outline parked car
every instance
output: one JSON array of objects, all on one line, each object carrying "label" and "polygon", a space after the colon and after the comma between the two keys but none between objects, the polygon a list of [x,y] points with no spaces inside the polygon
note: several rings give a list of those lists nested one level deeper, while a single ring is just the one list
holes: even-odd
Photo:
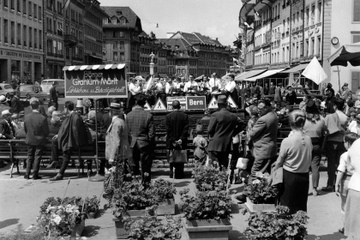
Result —
[{"label": "parked car", "polygon": [[14,90],[10,84],[4,83],[0,83],[0,95],[5,95],[8,99],[14,92]]},{"label": "parked car", "polygon": [[57,86],[56,89],[58,93],[59,97],[63,97],[65,96],[64,91],[64,80],[62,79],[43,79],[41,83],[42,91],[47,94],[49,94],[50,89],[53,83],[53,82],[57,82]]},{"label": "parked car", "polygon": [[40,88],[40,91],[36,90],[36,86],[32,84],[23,84],[22,86],[21,84],[19,89],[20,95],[20,99],[25,99],[23,98],[30,99],[31,97],[35,97],[42,101],[46,101],[48,98],[48,94],[44,93]]}]

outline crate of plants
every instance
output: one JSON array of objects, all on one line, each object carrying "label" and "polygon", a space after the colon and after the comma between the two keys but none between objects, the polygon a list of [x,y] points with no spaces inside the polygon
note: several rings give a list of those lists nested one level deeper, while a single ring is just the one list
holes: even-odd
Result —
[{"label": "crate of plants", "polygon": [[182,202],[181,209],[184,213],[186,219],[186,223],[185,227],[188,233],[190,239],[210,239],[223,240],[228,239],[229,230],[232,230],[232,226],[230,222],[232,201],[230,196],[224,191],[198,191],[195,196],[189,195],[189,189],[186,189],[180,192],[181,200]]},{"label": "crate of plants", "polygon": [[223,171],[213,166],[206,166],[199,164],[193,169],[194,182],[196,187],[198,191],[207,191],[220,190],[218,191],[226,190],[227,178],[227,176],[226,171]]}]

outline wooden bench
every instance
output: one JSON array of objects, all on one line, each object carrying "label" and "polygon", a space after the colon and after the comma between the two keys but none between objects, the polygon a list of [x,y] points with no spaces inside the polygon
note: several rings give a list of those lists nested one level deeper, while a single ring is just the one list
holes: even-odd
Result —
[{"label": "wooden bench", "polygon": [[[13,168],[16,167],[17,169],[17,173],[20,174],[19,163],[22,159],[24,162],[24,166],[26,165],[27,153],[27,145],[23,139],[19,140],[0,140],[0,160],[9,160],[12,164],[11,163],[10,177],[12,177]],[[92,145],[81,147],[81,150],[77,153],[73,153],[71,156],[71,160],[78,160],[79,162],[78,173],[80,173],[80,168],[82,168],[82,173],[84,173],[84,160],[89,160],[88,165],[88,171],[91,171],[91,161],[97,159],[105,159],[105,141],[98,141],[98,156],[96,156],[95,143],[92,144]],[[43,160],[47,159],[51,159],[51,143],[49,142],[45,144],[42,156]],[[62,157],[62,153],[59,149],[58,156],[60,160]],[[44,161],[41,162],[44,164]]]}]

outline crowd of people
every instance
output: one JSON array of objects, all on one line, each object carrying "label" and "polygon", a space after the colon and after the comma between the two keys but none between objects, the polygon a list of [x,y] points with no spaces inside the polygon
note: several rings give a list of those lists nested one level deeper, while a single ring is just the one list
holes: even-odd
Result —
[{"label": "crowd of people", "polygon": [[[241,156],[250,159],[247,170],[249,177],[247,183],[251,183],[256,178],[258,173],[270,173],[282,167],[283,177],[282,189],[279,198],[279,204],[289,207],[291,213],[301,210],[307,211],[307,203],[310,184],[308,175],[311,171],[311,192],[315,196],[321,191],[335,191],[341,196],[342,202],[341,210],[345,213],[344,230],[347,236],[359,235],[360,207],[360,156],[359,152],[360,118],[360,89],[354,94],[344,85],[340,92],[336,94],[330,83],[325,87],[323,100],[306,95],[298,105],[296,93],[290,86],[284,93],[281,85],[270,84],[267,92],[272,98],[264,98],[264,90],[257,85],[249,86],[238,92],[232,74],[224,86],[215,76],[198,84],[190,74],[189,81],[183,84],[183,94],[195,94],[202,89],[217,97],[218,110],[211,114],[207,113],[196,127],[196,136],[193,141],[195,147],[194,156],[188,155],[189,119],[187,113],[181,110],[180,102],[176,100],[172,102],[173,111],[167,115],[165,120],[167,153],[170,166],[170,177],[180,178],[184,177],[184,164],[191,156],[197,161],[218,165],[222,169],[231,169],[230,176],[232,182],[236,163]],[[50,100],[50,108],[46,111],[41,110],[41,103],[37,98],[30,99],[31,113],[26,114],[22,122],[20,113],[13,113],[0,96],[1,108],[0,137],[4,139],[24,138],[28,146],[28,156],[25,178],[29,180],[33,166],[32,179],[41,179],[39,169],[44,142],[52,142],[52,166],[57,166],[61,169],[50,181],[62,180],[72,154],[78,151],[83,146],[91,144],[94,137],[102,138],[106,141],[105,150],[106,164],[112,165],[112,184],[106,186],[105,195],[110,198],[114,188],[118,188],[128,173],[141,176],[142,182],[146,187],[150,183],[153,154],[156,133],[153,116],[150,111],[145,111],[144,107],[149,98],[143,93],[156,87],[156,94],[152,95],[163,99],[162,93],[171,94],[178,89],[182,89],[177,80],[163,84],[161,79],[149,87],[141,86],[139,78],[130,83],[129,90],[132,94],[128,102],[132,108],[126,112],[123,104],[115,100],[111,102],[108,113],[89,111],[85,115],[82,108],[77,109],[72,101],[65,102],[64,112],[57,111],[57,99]],[[243,119],[229,110],[227,100],[229,96],[238,100],[243,99],[247,117]],[[327,160],[327,186],[319,190],[320,164],[323,154]],[[290,132],[282,141],[279,150],[277,144],[279,128],[286,128],[289,124]],[[61,165],[57,157],[60,151],[63,155]],[[245,89],[249,89],[244,98],[240,96]],[[98,129],[94,129],[94,121],[98,121]]]}]

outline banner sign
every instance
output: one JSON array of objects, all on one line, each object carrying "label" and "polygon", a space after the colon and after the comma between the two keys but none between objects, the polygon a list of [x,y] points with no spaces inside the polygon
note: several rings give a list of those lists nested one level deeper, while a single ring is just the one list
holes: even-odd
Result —
[{"label": "banner sign", "polygon": [[172,106],[172,102],[176,100],[178,100],[179,101],[181,106],[181,110],[186,110],[187,108],[187,104],[186,97],[184,96],[175,96],[171,97],[167,97],[166,101],[167,103],[167,109],[168,111],[172,111],[173,110]]},{"label": "banner sign", "polygon": [[206,97],[204,96],[188,96],[186,97],[187,103],[187,110],[205,110],[206,108]]},{"label": "banner sign", "polygon": [[65,83],[65,97],[76,98],[81,98],[85,97],[90,98],[127,98],[127,83],[125,79],[125,67],[121,68],[117,67],[113,68],[109,67],[109,65],[91,65],[87,66],[86,65],[82,66],[74,66],[64,67]]}]

